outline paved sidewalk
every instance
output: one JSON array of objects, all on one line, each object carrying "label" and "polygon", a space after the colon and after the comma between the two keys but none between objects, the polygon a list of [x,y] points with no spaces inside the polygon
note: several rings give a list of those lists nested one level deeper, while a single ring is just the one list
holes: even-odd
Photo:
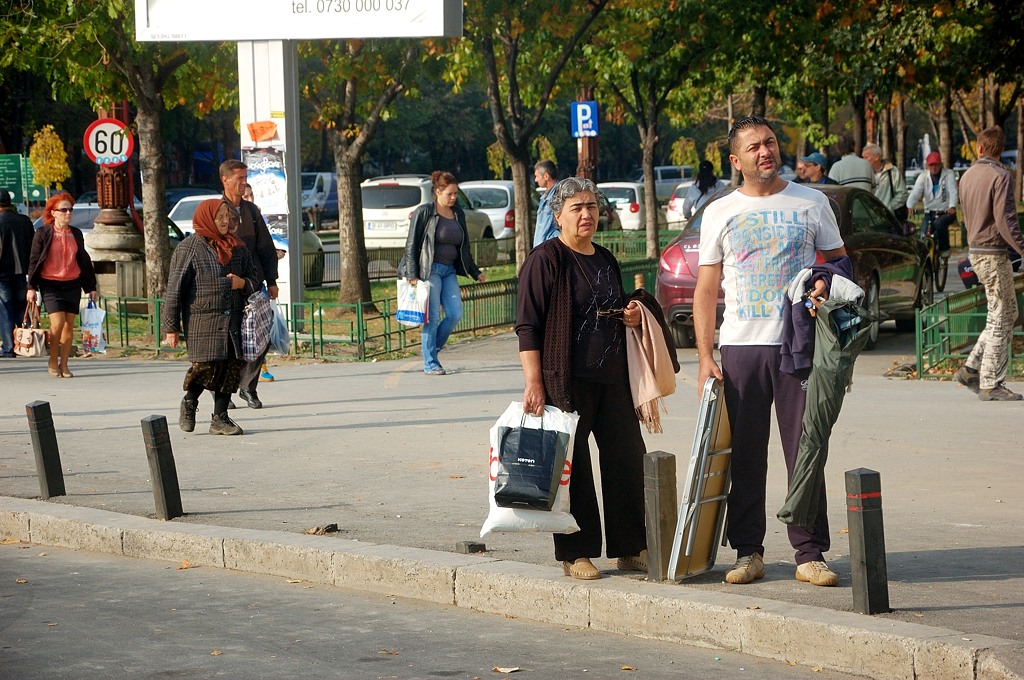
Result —
[{"label": "paved sidewalk", "polygon": [[[486,513],[487,428],[523,387],[514,335],[501,335],[455,345],[441,354],[449,376],[423,376],[419,359],[359,364],[283,364],[271,367],[278,381],[260,386],[264,410],[239,409],[232,414],[247,433],[241,437],[216,437],[206,434],[211,402],[203,396],[196,433],[184,434],[175,427],[185,362],[96,358],[75,361],[75,379],[50,379],[42,361],[19,360],[0,362],[0,497],[0,533],[60,545],[99,526],[121,538],[106,545],[77,544],[72,547],[126,552],[128,534],[137,538],[132,554],[177,558],[167,536],[200,535],[223,547],[219,566],[240,567],[224,560],[231,537],[260,546],[300,545],[332,564],[373,544],[389,565],[409,559],[441,569],[443,601],[498,612],[599,628],[615,620],[623,632],[738,648],[750,653],[876,677],[1024,677],[1024,511],[1017,501],[1024,465],[1018,446],[1021,404],[984,403],[950,382],[909,382],[883,377],[886,370],[911,358],[907,335],[884,333],[877,351],[863,355],[832,441],[827,475],[833,543],[828,559],[842,577],[839,588],[825,589],[797,583],[783,525],[773,518],[786,493],[777,437],[773,441],[766,579],[746,586],[727,586],[721,578],[733,552],[723,549],[714,572],[679,584],[652,584],[615,570],[607,559],[596,563],[612,577],[586,586],[561,576],[547,535],[511,534],[488,536],[485,556],[454,556],[454,543],[476,538]],[[861,466],[881,472],[892,614],[869,617],[852,614],[843,472]],[[155,513],[139,419],[155,413],[167,415],[186,516],[168,524],[145,519]],[[49,502],[28,502],[40,493],[23,405],[37,399],[51,402],[69,495]],[[676,453],[681,472],[692,441],[696,414],[695,355],[682,350],[679,392],[668,400],[664,435],[647,435],[648,447]],[[360,578],[388,592],[420,581],[416,567]],[[477,570],[489,571],[491,585],[479,594],[457,596],[457,583],[469,584]],[[340,531],[327,537],[302,537],[301,530],[336,522]],[[282,569],[266,552],[245,570]],[[793,638],[766,635],[767,628],[791,629]],[[317,578],[336,583],[338,574],[325,567]],[[742,632],[722,628],[727,620],[737,623]]]}]

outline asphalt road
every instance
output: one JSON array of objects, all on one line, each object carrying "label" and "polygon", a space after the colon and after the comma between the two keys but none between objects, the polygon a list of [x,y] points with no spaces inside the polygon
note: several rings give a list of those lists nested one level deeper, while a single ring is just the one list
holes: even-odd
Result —
[{"label": "asphalt road", "polygon": [[577,678],[683,679],[690,678],[792,680],[812,678],[844,679],[853,676],[772,662],[740,654],[535,623],[390,597],[369,595],[308,583],[202,568],[179,569],[180,564],[122,558],[28,545],[0,545],[0,676],[6,680],[190,678],[284,679],[289,678],[394,679],[459,678],[532,679]]}]

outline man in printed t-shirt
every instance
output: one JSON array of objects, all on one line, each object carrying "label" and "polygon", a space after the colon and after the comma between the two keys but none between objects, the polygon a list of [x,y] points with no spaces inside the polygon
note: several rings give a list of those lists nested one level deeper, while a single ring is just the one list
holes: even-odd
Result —
[{"label": "man in printed t-shirt", "polygon": [[[790,475],[797,456],[806,394],[806,382],[780,370],[785,290],[800,270],[814,264],[818,250],[826,260],[847,255],[834,214],[824,193],[779,178],[781,159],[775,132],[767,120],[755,116],[736,121],[729,134],[730,160],[745,180],[742,188],[706,206],[700,236],[699,270],[694,301],[694,319],[699,361],[699,389],[712,376],[724,381],[725,397],[732,431],[731,488],[728,499],[727,538],[737,553],[737,562],[725,576],[728,583],[748,583],[764,576],[765,500],[771,406],[775,404],[786,464]],[[796,552],[797,580],[825,586],[836,586],[839,577],[826,565],[823,555],[830,547],[824,491],[813,529],[788,526],[789,539]],[[719,337],[721,367],[713,358],[717,297],[720,280],[725,292],[725,314]],[[810,295],[816,308],[828,297],[827,285],[820,279]]]}]

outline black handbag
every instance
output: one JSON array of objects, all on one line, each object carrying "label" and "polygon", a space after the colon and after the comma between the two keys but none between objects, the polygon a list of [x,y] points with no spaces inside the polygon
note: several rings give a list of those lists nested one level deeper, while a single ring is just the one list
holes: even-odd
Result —
[{"label": "black handbag", "polygon": [[570,437],[568,433],[543,429],[543,419],[540,429],[523,427],[499,427],[498,467],[494,487],[494,502],[499,507],[519,507],[548,511],[552,508],[565,465]]}]

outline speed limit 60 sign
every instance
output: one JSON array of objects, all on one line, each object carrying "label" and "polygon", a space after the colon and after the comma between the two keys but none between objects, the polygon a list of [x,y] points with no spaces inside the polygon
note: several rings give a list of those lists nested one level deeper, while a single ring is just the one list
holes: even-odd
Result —
[{"label": "speed limit 60 sign", "polygon": [[87,129],[84,136],[84,147],[89,158],[98,165],[105,166],[115,166],[123,164],[131,157],[134,147],[134,140],[125,123],[111,118],[105,118],[94,121]]}]

